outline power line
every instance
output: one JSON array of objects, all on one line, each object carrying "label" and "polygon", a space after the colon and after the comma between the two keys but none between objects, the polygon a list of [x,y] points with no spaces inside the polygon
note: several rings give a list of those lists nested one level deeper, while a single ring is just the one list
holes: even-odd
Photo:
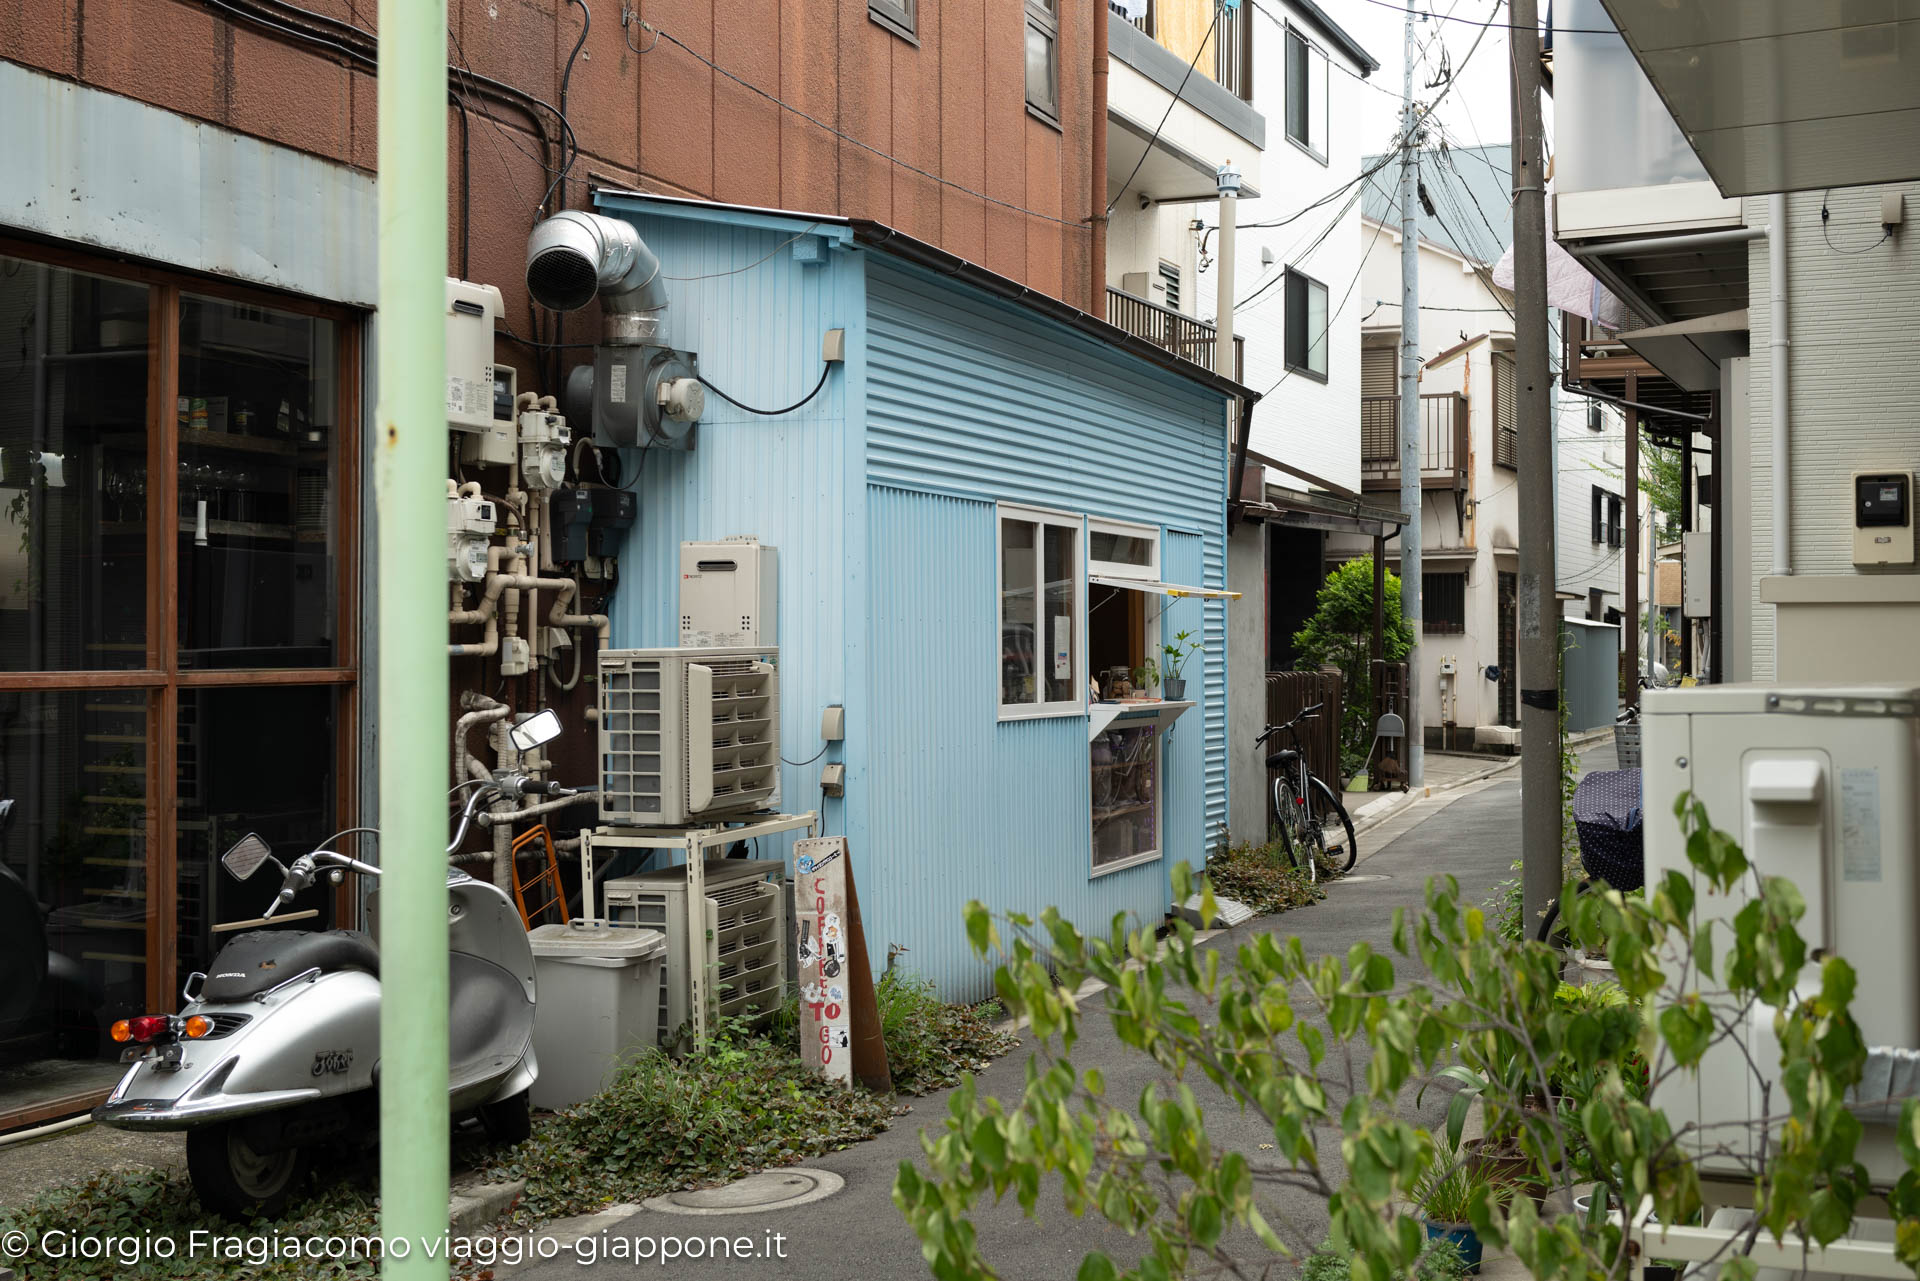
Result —
[{"label": "power line", "polygon": [[[1329,313],[1321,334],[1321,341],[1325,341],[1339,315],[1343,311],[1363,273],[1366,261],[1378,239],[1383,224],[1376,224],[1375,234],[1360,257],[1360,264],[1341,299],[1340,304]],[[1296,371],[1289,367],[1262,396],[1270,395]]]},{"label": "power line", "polygon": [[[1070,220],[1005,201],[923,169],[848,134],[720,66],[667,31],[636,17],[632,23],[656,36],[674,45],[712,70],[790,113],[841,139],[893,164],[937,183],[1003,208],[1069,228],[1082,228],[1087,220]],[[651,43],[646,50],[634,50],[642,54],[656,46]]]},{"label": "power line", "polygon": [[[1435,14],[1429,9],[1422,14],[1417,15],[1433,21],[1446,21],[1474,27],[1510,29],[1511,24],[1492,21],[1482,21],[1445,14]],[[1539,28],[1540,34],[1586,34],[1619,35],[1618,29],[1580,28],[1557,26],[1544,26]],[[1404,14],[1407,6],[1394,0],[1366,0],[1366,2]]]}]

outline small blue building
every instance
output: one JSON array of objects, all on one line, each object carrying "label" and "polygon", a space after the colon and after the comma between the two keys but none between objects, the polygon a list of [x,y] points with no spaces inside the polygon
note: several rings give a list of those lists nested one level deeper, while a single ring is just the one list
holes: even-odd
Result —
[{"label": "small blue building", "polygon": [[[633,221],[670,280],[670,343],[697,352],[702,376],[732,399],[763,410],[793,404],[820,380],[827,331],[845,331],[845,359],[814,398],[792,413],[762,417],[710,395],[692,452],[651,451],[636,485],[640,512],[625,547],[612,619],[615,647],[675,645],[679,543],[748,534],[777,547],[783,757],[783,809],[823,808],[827,832],[848,836],[874,963],[903,947],[900,963],[956,1000],[988,995],[988,975],[968,950],[960,915],[967,900],[1031,913],[1051,904],[1084,925],[1124,912],[1154,923],[1167,914],[1173,862],[1199,864],[1226,833],[1227,777],[1224,563],[1233,407],[1252,393],[1055,300],[876,223],[602,191],[599,211]],[[1181,631],[1201,644],[1184,671],[1187,706],[1092,702],[1088,687],[1154,656]],[[821,709],[843,704],[847,736],[817,760]],[[846,764],[845,797],[821,800],[818,770],[832,760]]]}]

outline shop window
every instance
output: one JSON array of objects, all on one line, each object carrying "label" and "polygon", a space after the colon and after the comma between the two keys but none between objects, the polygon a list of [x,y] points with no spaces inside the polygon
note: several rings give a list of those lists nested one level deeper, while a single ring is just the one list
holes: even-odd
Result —
[{"label": "shop window", "polygon": [[1078,673],[1079,519],[1003,507],[1000,519],[1000,700],[1002,717],[1069,714],[1081,711],[1084,705]]},{"label": "shop window", "polygon": [[1422,572],[1422,598],[1423,632],[1427,634],[1463,634],[1465,630],[1465,597],[1466,575],[1459,572]]},{"label": "shop window", "polygon": [[[353,316],[343,309],[302,305],[146,268],[113,267],[73,254],[61,266],[27,257],[35,247],[0,244],[0,694],[0,941],[8,981],[0,992],[0,1129],[81,1110],[102,1098],[122,1070],[105,1028],[127,1014],[177,1008],[180,981],[212,956],[215,924],[257,917],[273,887],[229,882],[217,854],[246,830],[302,850],[350,824],[355,686],[353,563]],[[335,895],[323,887],[295,906],[316,912],[292,928],[328,927]]]}]

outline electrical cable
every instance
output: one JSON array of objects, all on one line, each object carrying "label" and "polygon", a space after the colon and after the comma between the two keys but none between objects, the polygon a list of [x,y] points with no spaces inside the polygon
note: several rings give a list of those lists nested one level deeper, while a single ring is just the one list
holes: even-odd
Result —
[{"label": "electrical cable", "polygon": [[660,279],[681,282],[689,282],[727,277],[750,270],[770,260],[782,250],[814,231],[820,224],[816,221],[778,244],[759,259],[745,265],[724,271],[690,276],[677,276],[661,274]]},{"label": "electrical cable", "polygon": [[[1331,330],[1333,324],[1349,300],[1363,273],[1366,260],[1370,255],[1384,227],[1385,223],[1376,223],[1374,236],[1360,257],[1360,264],[1341,299],[1340,304],[1331,311],[1322,330],[1321,339],[1324,343]],[[1263,394],[1263,398],[1270,395],[1296,371],[1296,367],[1289,367]],[[1309,351],[1312,344],[1308,343]]]},{"label": "electrical cable", "polygon": [[642,50],[633,45],[630,36],[627,40],[629,48],[638,53],[645,53],[653,49],[659,40],[664,40],[680,49],[710,69],[755,94],[842,140],[893,164],[939,184],[1005,209],[1073,229],[1080,229],[1088,219],[1067,219],[1005,201],[923,169],[842,131],[719,65],[672,34],[635,16],[633,23],[656,35],[655,43]]},{"label": "electrical cable", "polygon": [[1146,159],[1150,155],[1175,107],[1179,104],[1187,84],[1202,54],[1209,48],[1225,5],[1225,0],[1216,0],[1212,20],[1207,31],[1200,40],[1179,84],[1171,96],[1168,106],[1128,177],[1118,188],[1118,193],[1106,207],[1104,215],[1109,217],[1132,183]]},{"label": "electrical cable", "polygon": [[[585,0],[567,0],[572,4],[577,4],[583,11],[583,26],[565,64],[559,92],[559,116],[566,123],[570,88],[570,80],[577,60],[591,29],[591,12]],[[571,153],[563,153],[563,163],[553,177],[536,210],[537,217],[545,209],[556,188],[561,187],[578,157],[579,150],[576,137]],[[563,190],[562,201],[566,198]]]},{"label": "electrical cable", "polygon": [[[1429,9],[1422,13],[1417,11],[1416,16],[1435,21],[1448,21],[1471,27],[1510,29],[1512,24],[1478,20],[1444,14],[1435,14]],[[1582,28],[1556,26],[1543,26],[1538,29],[1539,34],[1576,34],[1619,35],[1618,29]],[[1366,2],[1405,15],[1408,6],[1396,0],[1366,0]]]},{"label": "electrical cable", "polygon": [[796,761],[790,760],[782,755],[781,760],[789,766],[802,767],[818,761],[829,749],[832,743],[824,744],[815,756],[804,761]]},{"label": "electrical cable", "polygon": [[1892,235],[1892,226],[1883,226],[1883,235],[1871,244],[1859,249],[1849,250],[1842,250],[1832,242],[1829,232],[1829,223],[1830,213],[1828,201],[1832,188],[1823,191],[1820,215],[1823,240],[1830,251],[1842,256],[1858,256],[1872,251],[1888,241]]},{"label": "electrical cable", "polygon": [[823,367],[821,375],[811,391],[798,401],[781,409],[769,410],[755,408],[735,399],[709,381],[703,373],[696,375],[698,381],[728,403],[748,413],[768,417],[779,416],[796,411],[811,401],[823,388],[835,362],[827,362]]}]

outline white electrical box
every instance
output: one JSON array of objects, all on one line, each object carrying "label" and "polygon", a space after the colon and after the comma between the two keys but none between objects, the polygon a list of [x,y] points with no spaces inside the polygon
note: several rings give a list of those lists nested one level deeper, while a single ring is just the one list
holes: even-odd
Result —
[{"label": "white electrical box", "polygon": [[474,584],[486,577],[489,542],[497,529],[497,513],[493,501],[480,497],[449,494],[447,547],[450,581]]},{"label": "white electrical box", "polygon": [[1909,471],[1863,471],[1853,473],[1853,563],[1857,565],[1912,564],[1915,559],[1915,540],[1913,498],[1913,474]]},{"label": "white electrical box", "polygon": [[682,542],[680,552],[680,645],[685,646],[771,646],[777,644],[777,550],[749,536],[737,536],[714,542]]},{"label": "white electrical box", "polygon": [[495,380],[494,373],[494,329],[505,308],[499,288],[446,278],[446,408],[449,429],[464,432],[484,432],[494,421]]},{"label": "white electrical box", "polygon": [[[1799,926],[1809,951],[1800,990],[1818,991],[1821,956],[1847,959],[1858,978],[1852,1013],[1870,1050],[1866,1077],[1856,1093],[1862,1102],[1910,1092],[1911,1052],[1920,1050],[1920,830],[1916,830],[1916,797],[1920,797],[1920,688],[1888,687],[1724,685],[1648,692],[1643,701],[1643,813],[1647,884],[1654,885],[1676,870],[1695,886],[1695,928],[1712,919],[1717,954],[1731,951],[1731,920],[1753,896],[1751,877],[1729,894],[1709,894],[1689,863],[1673,802],[1686,791],[1702,802],[1713,825],[1737,838],[1758,874],[1787,878],[1807,904]],[[1724,1042],[1708,1051],[1697,1074],[1673,1073],[1655,1093],[1673,1126],[1747,1124],[1764,1116],[1761,1089],[1740,1046]],[[1900,1113],[1898,1102],[1868,1124],[1858,1151],[1876,1183],[1888,1183],[1904,1171],[1891,1126]],[[1737,1179],[1753,1152],[1721,1154],[1706,1149],[1758,1140],[1754,1130],[1726,1127],[1690,1140],[1708,1170]],[[1770,1008],[1756,1007],[1742,1030],[1753,1062],[1776,1069],[1781,1060]],[[1779,1114],[1785,1089],[1775,1080],[1770,1108]]]},{"label": "white electrical box", "polygon": [[770,648],[724,647],[603,651],[599,657],[600,816],[605,823],[629,826],[679,826],[776,806],[779,794],[779,732],[777,652]]},{"label": "white electrical box", "polygon": [[534,408],[519,415],[519,433],[521,482],[528,490],[555,490],[564,484],[571,437],[566,418],[556,412]]}]

